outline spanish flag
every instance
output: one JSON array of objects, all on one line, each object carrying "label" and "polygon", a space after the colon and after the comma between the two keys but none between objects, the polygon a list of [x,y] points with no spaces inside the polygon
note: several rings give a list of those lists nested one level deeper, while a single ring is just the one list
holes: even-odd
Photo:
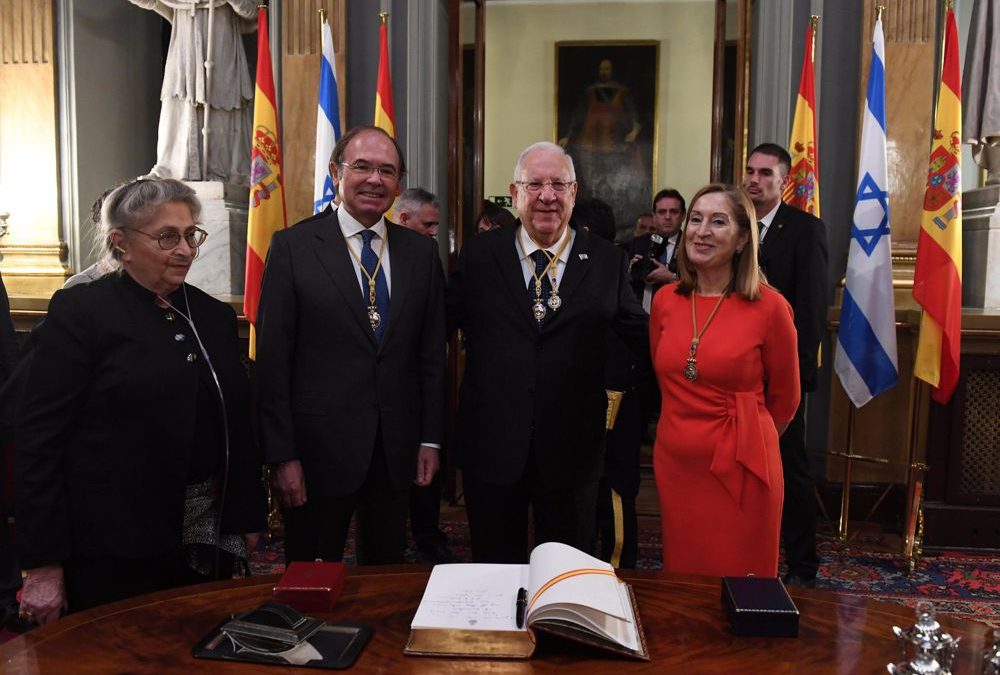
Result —
[{"label": "spanish flag", "polygon": [[280,145],[271,58],[269,46],[266,7],[262,6],[258,10],[258,52],[250,178],[250,187],[244,303],[244,313],[251,325],[249,355],[251,359],[255,359],[256,351],[255,327],[264,265],[273,232],[287,227]]},{"label": "spanish flag", "polygon": [[818,161],[816,147],[816,113],[814,75],[814,45],[815,31],[819,17],[812,16],[806,31],[805,49],[795,112],[789,145],[792,160],[788,181],[785,186],[782,197],[784,202],[818,217],[820,216],[819,184],[818,179]]},{"label": "spanish flag", "polygon": [[935,118],[914,277],[913,297],[923,307],[914,375],[932,385],[932,398],[939,403],[948,403],[958,380],[960,356],[962,284],[961,161],[961,79],[957,30],[953,10],[949,8],[946,15],[942,71]]},{"label": "spanish flag", "polygon": [[390,136],[395,138],[395,120],[392,85],[390,71],[387,22],[388,13],[384,12],[379,15],[381,19],[380,34],[380,55],[376,94],[374,118],[374,126],[381,128]]}]

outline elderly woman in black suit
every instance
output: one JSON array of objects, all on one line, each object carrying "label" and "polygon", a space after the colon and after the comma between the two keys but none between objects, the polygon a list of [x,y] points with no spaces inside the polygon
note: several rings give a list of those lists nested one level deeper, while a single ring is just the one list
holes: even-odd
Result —
[{"label": "elderly woman in black suit", "polygon": [[115,270],[93,281],[55,293],[46,319],[34,334],[35,345],[17,421],[15,441],[17,535],[24,575],[21,615],[43,624],[57,619],[63,610],[75,611],[134,595],[231,575],[265,522],[265,506],[260,459],[249,429],[249,384],[240,361],[235,312],[184,280],[207,234],[197,227],[201,206],[190,187],[171,179],[140,179],[117,187],[103,199],[98,235],[107,266]]}]

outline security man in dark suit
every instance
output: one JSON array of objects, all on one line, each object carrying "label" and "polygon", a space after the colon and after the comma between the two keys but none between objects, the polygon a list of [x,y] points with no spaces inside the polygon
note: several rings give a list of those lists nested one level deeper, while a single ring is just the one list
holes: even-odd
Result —
[{"label": "security man in dark suit", "polygon": [[356,127],[340,138],[330,161],[341,204],[273,235],[263,279],[259,312],[256,377],[260,430],[266,461],[273,466],[286,524],[286,560],[341,560],[352,514],[358,513],[358,561],[365,564],[402,563],[409,484],[428,485],[438,470],[444,420],[445,376],[445,322],[443,274],[436,245],[431,239],[387,221],[384,216],[398,194],[405,167],[401,151],[393,139],[377,127]]},{"label": "security man in dark suit", "polygon": [[[816,390],[819,348],[824,330],[828,298],[827,275],[828,253],[826,228],[823,222],[810,214],[783,203],[781,197],[790,170],[791,158],[785,149],[773,142],[756,146],[748,158],[743,185],[754,204],[760,230],[760,264],[770,284],[779,290],[792,307],[798,338],[798,356],[802,393]],[[795,416],[780,439],[785,490],[782,520],[782,532],[788,569],[784,581],[791,585],[814,586],[818,567],[816,547],[816,525],[817,511],[813,482],[809,469],[805,443],[805,395]]]},{"label": "security man in dark suit", "polygon": [[457,425],[457,462],[462,472],[474,560],[484,562],[526,562],[528,554],[528,511],[533,513],[535,543],[558,541],[585,549],[593,532],[597,485],[603,467],[602,446],[607,406],[604,378],[608,328],[613,328],[635,350],[648,350],[647,318],[628,285],[626,253],[596,236],[568,228],[577,188],[572,160],[559,145],[543,142],[527,147],[517,161],[510,190],[520,221],[517,227],[481,234],[465,244],[448,292],[449,326],[462,329],[466,339],[467,361],[460,395]]}]

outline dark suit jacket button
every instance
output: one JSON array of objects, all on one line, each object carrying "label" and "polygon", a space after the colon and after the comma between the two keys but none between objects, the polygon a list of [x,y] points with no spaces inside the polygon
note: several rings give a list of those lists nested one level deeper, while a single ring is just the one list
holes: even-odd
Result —
[{"label": "dark suit jacket button", "polygon": [[197,354],[193,353],[189,353],[186,358],[186,360],[190,363],[194,363],[197,359]]}]

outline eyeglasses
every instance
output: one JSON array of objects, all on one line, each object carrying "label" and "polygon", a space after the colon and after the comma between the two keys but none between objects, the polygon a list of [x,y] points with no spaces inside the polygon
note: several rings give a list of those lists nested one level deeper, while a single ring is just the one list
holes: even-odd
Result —
[{"label": "eyeglasses", "polygon": [[159,247],[163,250],[171,250],[177,247],[180,243],[182,236],[188,245],[192,248],[196,249],[200,247],[208,237],[208,233],[200,228],[196,227],[183,234],[183,235],[175,230],[166,230],[157,235],[150,234],[134,228],[127,228],[132,231],[141,234],[157,241]]},{"label": "eyeglasses", "polygon": [[352,163],[339,163],[339,166],[343,167],[351,172],[361,176],[367,177],[375,173],[391,181],[398,179],[399,175],[399,170],[390,165],[383,165],[379,166],[370,164],[362,161],[357,161]]},{"label": "eyeglasses", "polygon": [[562,194],[568,190],[571,185],[575,184],[576,181],[570,181],[566,182],[560,181],[548,181],[544,182],[532,181],[516,181],[515,184],[523,186],[529,193],[536,194],[541,192],[543,188],[547,186],[551,187],[552,191],[557,194]]}]

